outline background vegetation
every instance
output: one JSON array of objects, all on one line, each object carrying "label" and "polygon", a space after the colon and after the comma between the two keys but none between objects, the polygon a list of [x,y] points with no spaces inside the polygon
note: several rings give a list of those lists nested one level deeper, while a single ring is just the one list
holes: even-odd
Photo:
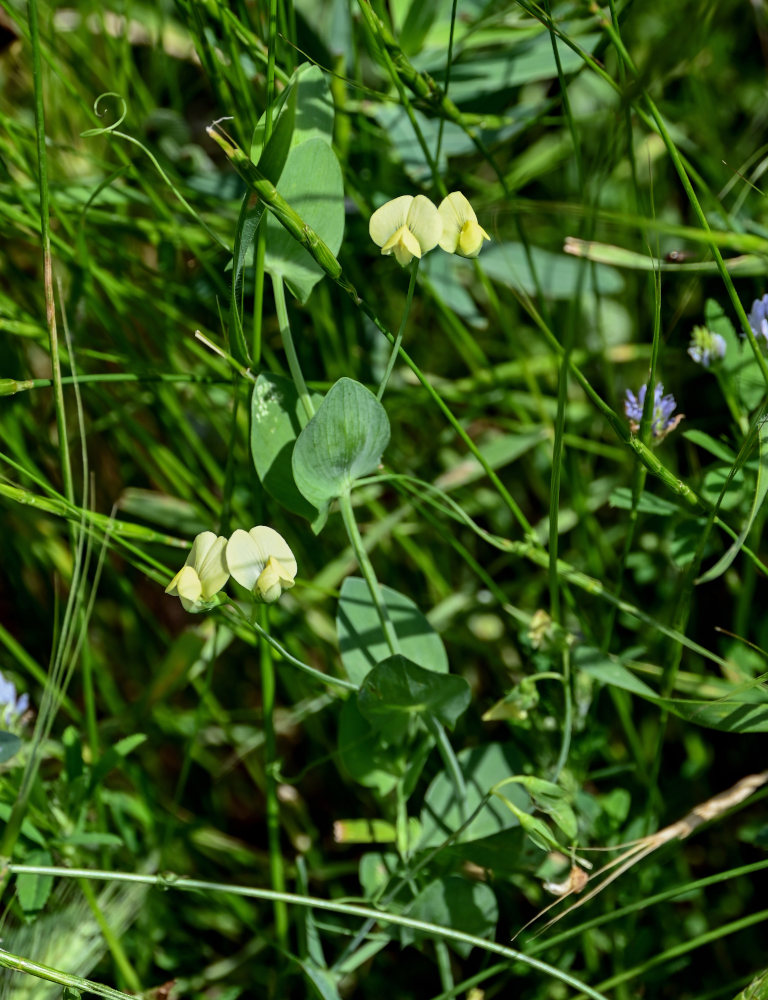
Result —
[{"label": "background vegetation", "polygon": [[[760,418],[768,367],[746,314],[767,289],[768,217],[764,196],[767,31],[764,5],[735,2],[558,3],[410,0],[80,2],[70,7],[5,0],[0,61],[0,328],[2,576],[0,580],[0,666],[32,708],[5,712],[0,787],[4,868],[1,966],[0,997],[60,995],[62,988],[115,997],[174,982],[178,998],[343,997],[559,996],[765,997],[766,828],[762,784],[736,785],[765,765],[765,434]],[[313,224],[340,261],[341,281],[317,268],[312,292],[288,296],[287,313],[299,361],[318,401],[340,377],[377,389],[404,314],[404,346],[382,400],[392,433],[380,470],[352,491],[354,516],[379,581],[423,611],[409,655],[472,694],[445,722],[413,701],[374,719],[353,688],[382,653],[380,624],[365,603],[360,623],[346,621],[359,564],[336,506],[319,535],[254,464],[262,441],[251,407],[254,377],[290,374],[272,280],[293,244],[274,216],[250,239],[251,188],[206,129],[215,120],[258,163],[267,119],[292,114],[287,85],[301,65],[291,142],[322,142],[339,166],[344,198],[321,170],[305,169],[284,196],[300,216],[328,203]],[[191,617],[164,590],[197,532],[269,524],[287,538],[300,566],[295,588],[245,622],[231,604]],[[474,261],[434,251],[419,266],[409,310],[409,275],[368,238],[372,210],[403,193],[440,198],[461,189],[492,239]],[[542,932],[546,919],[584,898],[597,881],[516,937],[569,883],[571,865],[597,868],[734,785],[737,791],[672,837],[563,919]],[[663,440],[653,438],[649,410],[634,434],[624,413],[625,393],[661,381],[686,419]],[[728,341],[726,359],[705,369],[686,353],[694,325],[707,325]],[[266,632],[314,676],[268,645]],[[369,659],[356,677],[349,649]]]}]

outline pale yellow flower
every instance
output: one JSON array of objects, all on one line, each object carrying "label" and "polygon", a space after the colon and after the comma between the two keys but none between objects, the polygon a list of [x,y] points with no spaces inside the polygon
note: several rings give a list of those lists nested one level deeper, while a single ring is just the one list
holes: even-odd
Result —
[{"label": "pale yellow flower", "polygon": [[414,257],[419,259],[437,245],[443,231],[443,224],[437,209],[429,199],[421,195],[414,196],[404,195],[386,203],[372,214],[369,225],[369,232],[372,239],[380,248],[383,255],[394,254],[399,264],[406,267]]},{"label": "pale yellow flower", "polygon": [[280,597],[283,591],[293,587],[297,568],[297,562],[289,546],[278,532],[268,526],[255,526],[247,532],[239,528],[233,533],[226,546],[226,559],[230,575],[240,584],[253,593],[255,597],[266,603],[272,603]]},{"label": "pale yellow flower", "polygon": [[485,240],[490,240],[490,235],[478,224],[475,212],[467,199],[462,192],[456,191],[450,193],[441,203],[438,210],[443,226],[443,231],[439,242],[442,249],[450,253],[455,253],[468,258],[477,257]]},{"label": "pale yellow flower", "polygon": [[216,536],[213,532],[208,531],[197,534],[184,566],[175,576],[166,589],[166,593],[179,597],[185,610],[194,613],[208,609],[216,603],[212,599],[226,583],[230,574],[225,559],[225,548],[228,541],[222,536]]}]

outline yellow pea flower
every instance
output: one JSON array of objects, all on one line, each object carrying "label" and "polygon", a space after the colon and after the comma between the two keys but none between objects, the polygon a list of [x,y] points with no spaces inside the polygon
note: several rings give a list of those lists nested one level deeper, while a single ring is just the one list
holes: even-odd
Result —
[{"label": "yellow pea flower", "polygon": [[462,192],[456,191],[450,193],[441,203],[438,210],[443,226],[443,231],[439,242],[442,249],[450,253],[456,253],[465,257],[472,258],[478,255],[485,239],[490,241],[490,235],[478,224],[475,212],[467,199]]},{"label": "yellow pea flower", "polygon": [[208,531],[197,534],[184,566],[175,576],[166,589],[166,593],[180,598],[182,605],[187,612],[196,613],[208,609],[216,603],[212,599],[226,583],[230,576],[225,559],[225,548],[228,541],[222,536],[216,536],[213,532]]},{"label": "yellow pea flower", "polygon": [[293,587],[297,568],[297,562],[289,546],[278,532],[267,526],[256,526],[248,531],[237,529],[231,536],[226,547],[226,559],[230,575],[240,584],[253,593],[255,597],[266,603],[272,603],[280,597],[283,591]]},{"label": "yellow pea flower", "polygon": [[437,209],[429,199],[421,195],[414,196],[404,195],[386,203],[372,214],[369,225],[369,232],[372,239],[380,248],[383,255],[394,254],[399,264],[405,268],[415,256],[419,259],[437,245],[443,231],[443,224]]}]

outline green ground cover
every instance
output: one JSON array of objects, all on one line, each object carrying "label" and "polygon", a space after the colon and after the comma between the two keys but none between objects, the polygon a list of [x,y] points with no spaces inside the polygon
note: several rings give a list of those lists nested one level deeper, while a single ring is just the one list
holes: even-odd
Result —
[{"label": "green ground cover", "polygon": [[408,998],[766,998],[766,652],[764,502],[768,481],[768,288],[768,216],[763,190],[768,20],[761,4],[404,0],[198,0],[59,6],[3,0],[0,22],[0,533],[0,999],[56,996]]}]

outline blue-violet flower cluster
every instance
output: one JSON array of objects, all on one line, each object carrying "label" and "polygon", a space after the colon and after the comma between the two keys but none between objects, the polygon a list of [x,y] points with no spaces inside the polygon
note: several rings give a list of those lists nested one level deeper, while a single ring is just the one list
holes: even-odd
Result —
[{"label": "blue-violet flower cluster", "polygon": [[750,326],[756,338],[762,337],[768,344],[768,293],[761,298],[754,301],[748,319]]},{"label": "blue-violet flower cluster", "polygon": [[688,348],[688,353],[693,360],[707,368],[714,362],[721,360],[725,356],[727,344],[725,340],[721,335],[712,332],[703,326],[696,326],[693,330],[690,344]]},{"label": "blue-violet flower cluster", "polygon": [[0,673],[0,719],[5,727],[9,727],[19,720],[29,707],[29,699],[27,694],[18,695],[14,684]]},{"label": "blue-violet flower cluster", "polygon": [[[651,423],[652,434],[654,439],[661,440],[670,432],[675,429],[683,418],[682,413],[673,418],[672,414],[677,404],[672,394],[664,395],[663,384],[658,382],[655,387]],[[628,388],[626,391],[625,412],[630,421],[630,427],[633,433],[638,432],[644,408],[647,386],[642,385],[636,397]]]}]

